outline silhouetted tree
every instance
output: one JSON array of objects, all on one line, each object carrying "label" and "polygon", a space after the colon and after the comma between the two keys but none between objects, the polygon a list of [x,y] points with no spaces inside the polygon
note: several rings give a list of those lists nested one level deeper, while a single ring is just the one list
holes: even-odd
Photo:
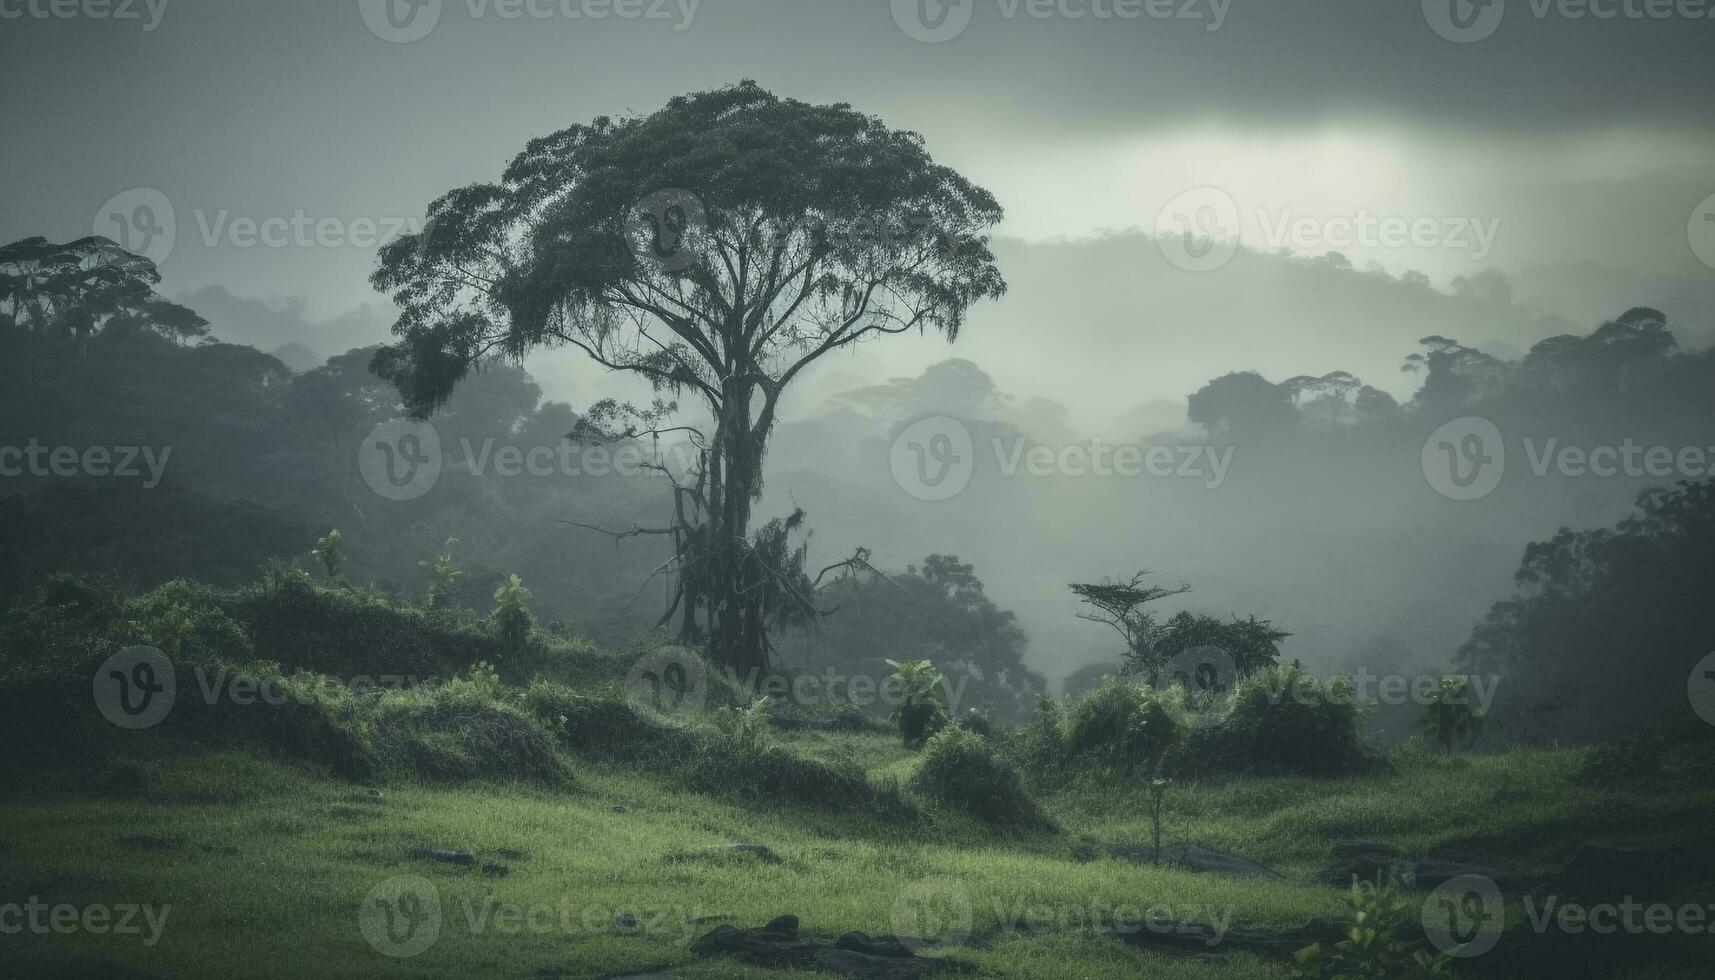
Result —
[{"label": "silhouetted tree", "polygon": [[[414,414],[427,415],[486,357],[520,358],[535,349],[571,346],[609,369],[639,375],[665,394],[692,393],[712,418],[712,433],[686,426],[702,459],[696,475],[678,487],[674,526],[652,530],[701,540],[700,569],[679,568],[680,601],[706,623],[706,647],[714,661],[744,670],[767,665],[761,582],[746,578],[751,508],[762,487],[763,458],[782,394],[807,366],[833,351],[872,337],[933,328],[954,339],[971,305],[1006,288],[987,245],[987,232],[1002,215],[992,195],[931,160],[920,139],[842,104],[819,106],[778,98],[749,81],[720,90],[678,97],[651,116],[597,119],[530,142],[495,184],[476,184],[450,192],[430,205],[424,231],[384,247],[373,282],[400,305],[396,344],[378,354],[373,368],[397,384]],[[588,437],[630,438],[663,431],[676,402],[661,402],[613,420],[626,423]]]}]

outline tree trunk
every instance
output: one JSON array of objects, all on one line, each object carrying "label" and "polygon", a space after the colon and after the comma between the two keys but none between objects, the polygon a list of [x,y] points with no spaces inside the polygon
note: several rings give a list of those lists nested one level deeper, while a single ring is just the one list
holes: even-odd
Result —
[{"label": "tree trunk", "polygon": [[752,684],[760,683],[769,670],[760,571],[751,562],[749,532],[752,504],[761,492],[761,469],[766,432],[758,429],[751,416],[752,384],[737,379],[727,384],[717,425],[714,451],[710,456],[710,509],[708,529],[708,582],[709,630],[706,649],[713,664],[734,671],[736,677]]}]

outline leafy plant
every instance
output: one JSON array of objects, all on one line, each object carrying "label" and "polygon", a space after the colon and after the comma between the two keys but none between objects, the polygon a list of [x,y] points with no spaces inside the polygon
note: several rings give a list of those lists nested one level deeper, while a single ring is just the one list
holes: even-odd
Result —
[{"label": "leafy plant", "polygon": [[752,755],[766,745],[768,732],[771,725],[770,699],[764,696],[755,698],[747,706],[728,708],[716,713],[717,724],[724,733],[731,738],[739,752]]},{"label": "leafy plant", "polygon": [[428,570],[431,576],[431,583],[426,594],[426,605],[432,609],[443,608],[447,603],[454,586],[463,573],[454,564],[450,546],[458,542],[456,538],[449,538],[443,548],[430,559],[419,561],[418,565]]},{"label": "leafy plant", "polygon": [[330,581],[338,581],[344,557],[340,549],[341,532],[336,528],[319,538],[311,552],[322,564]]},{"label": "leafy plant", "polygon": [[532,596],[516,573],[512,573],[500,585],[493,594],[494,606],[490,616],[501,638],[515,651],[521,651],[527,643],[534,621],[528,605]]},{"label": "leafy plant", "polygon": [[1470,702],[1470,679],[1468,675],[1444,677],[1437,688],[1430,694],[1425,712],[1418,721],[1418,730],[1439,742],[1446,756],[1451,757],[1457,744],[1468,745],[1480,737],[1485,723],[1485,712]]},{"label": "leafy plant", "polygon": [[1346,938],[1326,948],[1319,942],[1295,953],[1297,968],[1293,976],[1310,980],[1416,980],[1452,977],[1452,956],[1446,952],[1431,953],[1413,949],[1407,938],[1410,923],[1409,904],[1399,895],[1398,886],[1379,871],[1374,882],[1361,882],[1354,874],[1348,899],[1350,924]]},{"label": "leafy plant", "polygon": [[920,746],[946,723],[946,710],[942,688],[943,674],[928,659],[901,661],[887,659],[886,664],[895,670],[887,682],[900,700],[890,719],[899,726],[904,744],[911,746]]}]

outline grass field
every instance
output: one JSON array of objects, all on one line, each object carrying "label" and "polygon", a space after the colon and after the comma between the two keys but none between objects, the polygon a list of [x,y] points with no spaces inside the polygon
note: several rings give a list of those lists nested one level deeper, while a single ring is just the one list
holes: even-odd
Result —
[{"label": "grass field", "polygon": [[[260,754],[175,747],[147,763],[149,792],[139,799],[72,791],[7,804],[0,814],[0,894],[55,904],[149,907],[160,926],[132,935],[24,931],[0,937],[9,976],[339,977],[618,976],[664,972],[683,977],[810,976],[697,957],[691,941],[723,921],[751,927],[790,912],[808,933],[888,933],[927,908],[948,923],[932,951],[979,975],[1014,977],[1287,977],[1291,963],[1213,947],[1196,956],[1141,950],[1107,933],[1110,926],[1171,920],[1286,929],[1342,915],[1340,890],[1310,883],[1334,841],[1357,838],[1391,843],[1412,854],[1453,845],[1506,857],[1510,867],[1545,872],[1565,861],[1570,826],[1583,838],[1644,838],[1709,825],[1715,790],[1675,795],[1578,792],[1579,751],[1538,749],[1448,762],[1423,753],[1403,757],[1396,777],[1234,779],[1169,788],[1164,836],[1263,862],[1295,882],[1240,881],[1108,856],[1111,848],[1150,840],[1144,787],[1079,779],[1042,799],[1060,831],[1011,835],[934,808],[905,823],[810,805],[789,806],[692,791],[631,764],[578,761],[575,785],[562,790],[515,784],[365,786]],[[909,772],[913,756],[886,735],[821,733],[775,738],[805,755],[859,759],[875,777]],[[365,937],[365,902],[396,900],[402,889],[438,901],[439,915],[392,933],[432,944],[392,957]],[[437,861],[432,851],[464,851],[471,864]],[[763,844],[766,855],[731,848],[734,844]]]}]

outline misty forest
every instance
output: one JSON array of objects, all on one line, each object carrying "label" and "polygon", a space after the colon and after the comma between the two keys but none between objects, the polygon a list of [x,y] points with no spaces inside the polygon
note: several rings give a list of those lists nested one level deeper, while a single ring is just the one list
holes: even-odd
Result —
[{"label": "misty forest", "polygon": [[894,0],[862,3],[361,0],[321,5],[0,2],[0,575],[0,978],[769,978],[1704,978],[1715,972],[1715,188],[1708,5],[1441,0],[1375,5]]}]

